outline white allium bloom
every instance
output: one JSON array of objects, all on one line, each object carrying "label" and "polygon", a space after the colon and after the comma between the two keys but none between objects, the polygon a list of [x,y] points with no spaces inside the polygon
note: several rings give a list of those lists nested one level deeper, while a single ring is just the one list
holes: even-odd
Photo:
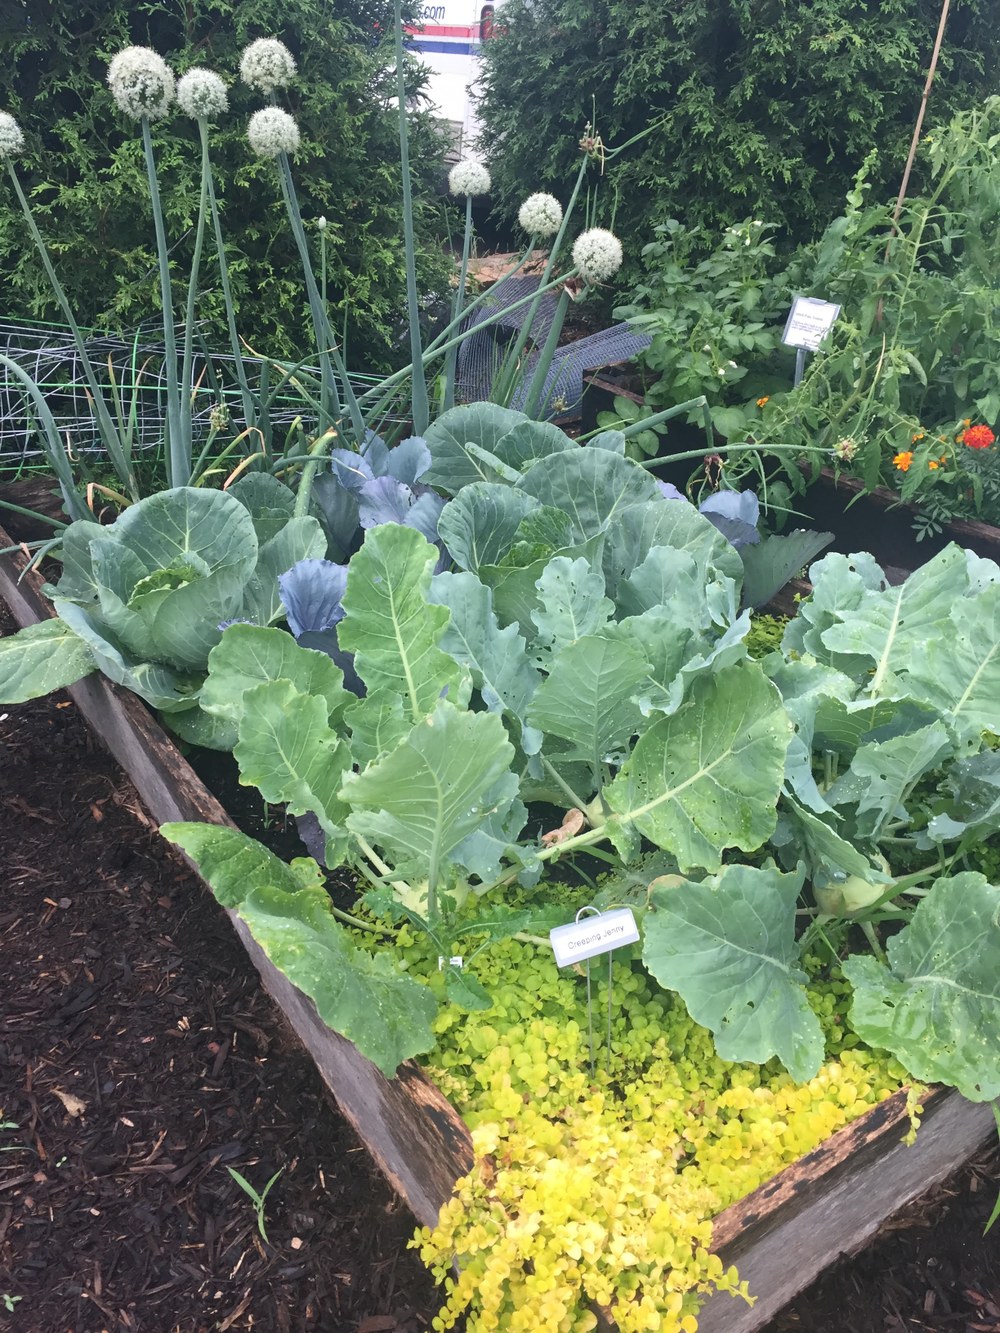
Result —
[{"label": "white allium bloom", "polygon": [[546,193],[535,193],[528,197],[521,206],[518,217],[521,227],[530,234],[544,237],[555,235],[558,231],[563,219],[563,208],[555,197]]},{"label": "white allium bloom", "polygon": [[113,96],[120,109],[133,119],[159,119],[165,116],[175,93],[175,82],[173,74],[162,57],[148,47],[130,46],[119,52],[110,62],[107,80]]},{"label": "white allium bloom", "polygon": [[224,113],[228,107],[228,99],[224,82],[219,75],[209,70],[200,68],[188,71],[179,81],[177,87],[177,101],[183,111],[194,119],[211,119]]},{"label": "white allium bloom", "polygon": [[270,95],[276,88],[286,86],[296,74],[296,66],[294,58],[289,50],[281,41],[271,38],[260,38],[251,43],[243,50],[240,61],[240,74],[243,81],[266,95]]},{"label": "white allium bloom", "polygon": [[0,111],[0,159],[16,155],[22,150],[24,143],[24,136],[14,117],[8,113]]},{"label": "white allium bloom", "polygon": [[449,174],[449,189],[452,194],[458,196],[474,196],[487,194],[491,187],[491,179],[487,168],[480,162],[468,159],[457,162]]},{"label": "white allium bloom", "polygon": [[572,250],[573,261],[587,283],[595,284],[610,278],[620,267],[623,261],[623,252],[621,242],[612,232],[601,228],[592,228],[577,237]]},{"label": "white allium bloom", "polygon": [[288,112],[276,107],[264,107],[251,116],[248,127],[248,138],[252,148],[259,156],[275,158],[282,152],[294,154],[300,145],[300,134],[295,120]]}]

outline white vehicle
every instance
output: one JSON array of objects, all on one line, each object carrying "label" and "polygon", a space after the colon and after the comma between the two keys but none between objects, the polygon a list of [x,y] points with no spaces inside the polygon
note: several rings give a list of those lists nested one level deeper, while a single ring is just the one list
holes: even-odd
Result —
[{"label": "white vehicle", "polygon": [[448,123],[455,157],[471,153],[473,141],[480,128],[476,117],[471,92],[479,76],[479,55],[482,43],[491,36],[495,12],[502,6],[503,0],[444,0],[444,3],[423,5],[419,24],[407,27],[407,45],[428,67],[430,74],[428,92],[442,119]]}]

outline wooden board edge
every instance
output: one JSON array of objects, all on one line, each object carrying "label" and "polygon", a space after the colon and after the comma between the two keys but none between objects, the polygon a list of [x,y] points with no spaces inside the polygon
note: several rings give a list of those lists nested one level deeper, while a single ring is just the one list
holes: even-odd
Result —
[{"label": "wooden board edge", "polygon": [[[455,1181],[471,1169],[473,1162],[471,1135],[462,1118],[417,1064],[408,1061],[390,1081],[350,1043],[324,1025],[313,1004],[275,968],[236,913],[226,912],[270,996],[313,1060],[330,1091],[380,1167],[422,1225],[434,1225],[442,1205],[451,1197]],[[141,701],[94,672],[68,691],[91,729],[127,773],[151,817],[158,823],[174,820],[193,820],[233,826],[227,814],[202,783]],[[0,556],[0,594],[21,627],[52,615],[52,608],[41,592],[41,579],[32,573],[18,581],[18,562]],[[0,546],[12,544],[0,528]]]},{"label": "wooden board edge", "polygon": [[[775,1178],[776,1183],[787,1175],[794,1195],[773,1213],[767,1227],[749,1227],[745,1235],[734,1235],[718,1251],[725,1264],[735,1264],[756,1299],[753,1308],[727,1294],[717,1293],[707,1299],[699,1316],[699,1333],[755,1333],[837,1259],[855,1254],[867,1244],[890,1217],[958,1169],[997,1130],[990,1104],[972,1104],[954,1092],[937,1093],[928,1101],[923,1124],[912,1147],[903,1143],[899,1120],[891,1136],[883,1129],[877,1137],[880,1150],[868,1153],[864,1161],[847,1159],[849,1168],[810,1178],[803,1168],[809,1157]],[[742,1209],[754,1199],[753,1194],[736,1207]]]}]

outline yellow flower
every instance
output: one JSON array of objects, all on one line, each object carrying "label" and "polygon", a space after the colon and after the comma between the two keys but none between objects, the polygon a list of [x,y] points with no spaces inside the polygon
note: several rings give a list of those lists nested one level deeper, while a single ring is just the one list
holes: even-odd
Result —
[{"label": "yellow flower", "polygon": [[913,455],[912,451],[903,451],[894,456],[893,461],[894,466],[900,471],[905,472],[908,470],[913,460]]},{"label": "yellow flower", "polygon": [[928,468],[932,470],[937,470],[940,466],[940,462],[936,460],[930,460],[928,463]]},{"label": "yellow flower", "polygon": [[925,438],[924,432],[918,432],[912,436],[911,442],[915,443]]}]

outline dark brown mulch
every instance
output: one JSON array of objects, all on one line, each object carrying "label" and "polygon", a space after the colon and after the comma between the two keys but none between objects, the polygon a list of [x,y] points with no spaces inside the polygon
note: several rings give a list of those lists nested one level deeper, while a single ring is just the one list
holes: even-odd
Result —
[{"label": "dark brown mulch", "polygon": [[[418,1333],[438,1307],[432,1282],[406,1243],[415,1224],[372,1167],[355,1134],[329,1105],[315,1070],[276,1016],[228,923],[196,880],[178,868],[142,812],[134,792],[62,695],[0,712],[0,1126],[0,1326],[14,1333],[199,1333],[203,1330],[355,1330]],[[226,1170],[234,1166],[259,1189],[281,1168],[265,1207],[267,1242],[258,1234],[253,1205]]]},{"label": "dark brown mulch", "polygon": [[[13,1333],[197,1333],[249,1329],[280,1333],[420,1333],[438,1305],[429,1277],[406,1245],[413,1221],[389,1192],[265,996],[227,922],[195,879],[180,870],[154,832],[127,780],[93,740],[64,695],[0,712],[0,1327]],[[1000,1225],[985,1239],[981,1234],[1000,1187],[1000,1166],[991,1152],[894,1223],[864,1253],[833,1268],[763,1333],[1000,1333]],[[283,1167],[265,1207],[267,1242],[258,1234],[253,1206],[229,1175],[233,1166],[260,1188]]]}]

